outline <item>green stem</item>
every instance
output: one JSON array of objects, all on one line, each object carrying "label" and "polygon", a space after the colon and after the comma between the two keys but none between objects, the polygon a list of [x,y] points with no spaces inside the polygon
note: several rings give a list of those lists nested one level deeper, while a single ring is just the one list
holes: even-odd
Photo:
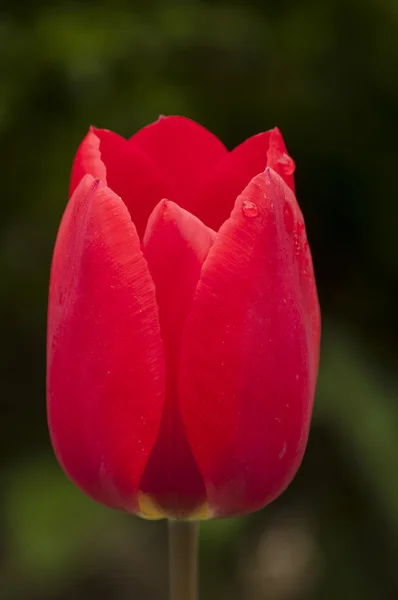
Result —
[{"label": "green stem", "polygon": [[170,592],[170,600],[197,600],[198,596],[197,574],[198,568],[198,543],[199,523],[191,521],[169,521],[169,570]]}]

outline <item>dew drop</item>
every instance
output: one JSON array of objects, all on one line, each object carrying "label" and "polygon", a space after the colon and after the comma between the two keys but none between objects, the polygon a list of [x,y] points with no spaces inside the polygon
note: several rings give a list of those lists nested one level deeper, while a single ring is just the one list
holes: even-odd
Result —
[{"label": "dew drop", "polygon": [[278,158],[277,161],[283,168],[284,171],[286,175],[291,175],[294,173],[295,169],[295,163],[293,159],[288,155],[286,153],[282,153]]},{"label": "dew drop", "polygon": [[294,253],[295,251],[296,256],[300,256],[301,252],[301,243],[300,238],[296,231],[295,231],[293,235]]},{"label": "dew drop", "polygon": [[247,200],[243,200],[242,204],[242,208],[243,214],[247,217],[252,218],[258,216],[259,212],[258,207],[254,202]]},{"label": "dew drop", "polygon": [[297,225],[297,229],[299,234],[301,235],[303,234],[305,229],[304,224],[302,221],[299,221]]},{"label": "dew drop", "polygon": [[294,227],[294,218],[292,209],[289,203],[287,202],[286,201],[283,210],[283,215],[285,228],[288,234],[292,234]]}]

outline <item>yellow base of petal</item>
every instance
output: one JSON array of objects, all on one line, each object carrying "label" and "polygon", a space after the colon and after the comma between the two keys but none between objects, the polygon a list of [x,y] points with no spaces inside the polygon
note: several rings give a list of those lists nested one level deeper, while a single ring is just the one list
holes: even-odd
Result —
[{"label": "yellow base of petal", "polygon": [[[173,514],[169,514],[155,501],[151,495],[142,493],[139,493],[138,499],[139,511],[137,514],[142,518],[149,520],[172,519],[179,519]],[[189,516],[184,516],[181,520],[193,521],[200,520],[205,520],[212,517],[207,501],[194,510]]]}]

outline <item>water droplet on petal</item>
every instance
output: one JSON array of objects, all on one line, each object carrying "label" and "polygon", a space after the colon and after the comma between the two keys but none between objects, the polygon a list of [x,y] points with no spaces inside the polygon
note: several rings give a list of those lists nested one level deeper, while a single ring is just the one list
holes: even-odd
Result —
[{"label": "water droplet on petal", "polygon": [[303,234],[305,229],[304,224],[302,221],[299,221],[297,224],[297,229],[299,234],[301,235]]},{"label": "water droplet on petal", "polygon": [[254,202],[247,200],[243,200],[242,204],[242,208],[243,214],[247,217],[252,218],[258,216],[259,212],[258,207]]},{"label": "water droplet on petal", "polygon": [[293,237],[294,251],[297,257],[298,256],[301,254],[301,243],[300,238],[296,230],[293,234]]},{"label": "water droplet on petal", "polygon": [[284,171],[286,175],[290,175],[294,173],[295,169],[295,163],[293,159],[287,154],[283,153],[278,157],[277,162],[281,165],[282,165]]},{"label": "water droplet on petal", "polygon": [[294,227],[294,218],[292,209],[289,203],[285,202],[283,213],[284,223],[286,230],[288,234],[292,234]]},{"label": "water droplet on petal", "polygon": [[293,234],[293,238],[294,248],[296,256],[304,255],[303,254],[305,238],[305,227],[303,222],[299,221],[295,224]]}]

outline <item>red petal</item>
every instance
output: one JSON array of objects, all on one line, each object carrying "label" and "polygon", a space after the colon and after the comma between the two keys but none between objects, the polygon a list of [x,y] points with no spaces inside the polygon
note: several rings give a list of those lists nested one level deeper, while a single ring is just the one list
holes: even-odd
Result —
[{"label": "red petal", "polygon": [[110,187],[114,192],[120,196],[127,207],[140,236],[144,233],[148,217],[158,202],[170,192],[167,182],[167,177],[163,178],[157,166],[139,148],[132,145],[127,140],[111,131],[91,128],[78,149],[73,166],[70,190],[71,195],[84,174],[88,173],[100,179]]},{"label": "red petal", "polygon": [[[293,177],[294,163],[287,153],[282,136],[278,128],[254,136],[248,139],[223,158],[205,178],[196,191],[191,210],[209,226],[217,230],[230,215],[237,197],[244,189],[254,176],[264,171],[267,165],[277,169],[289,185],[294,189]],[[293,168],[287,178],[281,171],[289,170],[293,164]],[[278,159],[284,160],[283,165],[279,166]]]},{"label": "red petal", "polygon": [[274,171],[268,169],[253,179],[237,200],[230,219],[222,226],[204,264],[196,295],[185,327],[181,351],[180,386],[180,406],[187,437],[205,482],[209,504],[216,516],[232,516],[256,510],[274,499],[290,482],[302,459],[308,434],[315,384],[319,347],[319,310],[309,250],[305,240],[305,229],[293,192]]},{"label": "red petal", "polygon": [[155,122],[138,131],[129,141],[132,146],[139,149],[152,159],[163,175],[170,183],[170,192],[165,192],[164,197],[168,197],[181,206],[189,209],[191,200],[195,192],[196,186],[207,172],[223,157],[227,154],[227,150],[220,140],[209,131],[192,120],[178,116],[161,117]]},{"label": "red petal", "polygon": [[95,178],[100,179],[105,185],[107,184],[106,175],[106,168],[101,158],[100,143],[100,139],[95,133],[95,129],[91,128],[80,145],[75,156],[72,167],[70,186],[70,195],[71,197],[81,180],[86,174],[90,174]]},{"label": "red petal", "polygon": [[140,249],[140,242],[127,210],[119,197],[88,175],[82,181],[68,203],[58,234],[52,266],[48,318],[48,413],[51,436],[57,457],[70,477],[93,498],[107,505],[128,510],[137,510],[136,496],[140,479],[158,434],[164,402],[164,362],[154,285]]},{"label": "red petal", "polygon": [[187,516],[205,502],[206,497],[204,483],[186,439],[184,428],[181,421],[177,392],[177,375],[179,367],[182,329],[189,311],[200,274],[202,265],[214,240],[215,233],[204,225],[195,217],[172,202],[162,201],[156,208],[149,220],[143,243],[145,257],[155,284],[159,311],[161,333],[165,349],[167,378],[166,389],[166,403],[160,433],[141,482],[142,493],[150,494],[169,516]]}]

